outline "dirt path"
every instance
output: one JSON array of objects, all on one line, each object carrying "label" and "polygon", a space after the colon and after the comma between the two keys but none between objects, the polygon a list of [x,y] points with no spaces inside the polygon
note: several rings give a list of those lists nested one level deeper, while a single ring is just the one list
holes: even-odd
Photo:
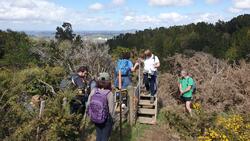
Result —
[{"label": "dirt path", "polygon": [[168,125],[166,124],[156,124],[158,125],[153,125],[148,129],[145,130],[143,134],[138,140],[139,141],[180,141],[180,137],[177,135],[173,134],[169,134],[171,131]]}]

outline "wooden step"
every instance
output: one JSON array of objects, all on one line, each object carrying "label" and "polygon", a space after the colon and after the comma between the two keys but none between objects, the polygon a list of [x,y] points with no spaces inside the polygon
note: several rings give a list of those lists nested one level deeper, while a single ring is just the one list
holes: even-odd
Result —
[{"label": "wooden step", "polygon": [[139,116],[137,121],[140,123],[147,124],[156,124],[156,121],[154,117],[145,117]]},{"label": "wooden step", "polygon": [[149,94],[142,93],[141,92],[140,97],[144,97],[149,98],[152,96]]},{"label": "wooden step", "polygon": [[139,108],[138,112],[139,114],[150,115],[155,115],[156,111],[155,110],[157,109],[149,109],[143,108]]},{"label": "wooden step", "polygon": [[156,100],[155,99],[154,103],[150,103],[150,100],[140,100],[139,105],[153,106],[157,105],[156,104]]}]

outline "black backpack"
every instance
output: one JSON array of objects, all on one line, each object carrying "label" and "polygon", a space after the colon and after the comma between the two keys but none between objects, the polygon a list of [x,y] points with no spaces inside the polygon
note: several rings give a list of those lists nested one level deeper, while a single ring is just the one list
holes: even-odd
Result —
[{"label": "black backpack", "polygon": [[62,90],[66,90],[73,89],[76,85],[74,81],[77,77],[77,75],[68,75],[67,77],[63,79],[60,83],[60,89]]},{"label": "black backpack", "polygon": [[[196,82],[192,77],[193,80],[193,84],[191,90],[192,88],[192,94],[195,94],[196,92]],[[189,81],[191,77],[189,77],[188,79],[188,83]]]}]

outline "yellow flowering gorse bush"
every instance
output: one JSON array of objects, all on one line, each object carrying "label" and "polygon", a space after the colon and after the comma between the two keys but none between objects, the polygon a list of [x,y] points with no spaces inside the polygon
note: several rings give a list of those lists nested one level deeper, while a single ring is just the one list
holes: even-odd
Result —
[{"label": "yellow flowering gorse bush", "polygon": [[239,115],[231,115],[227,117],[219,116],[216,121],[216,127],[212,129],[211,128],[206,132],[205,132],[203,136],[199,136],[198,139],[198,141],[250,141],[250,123],[245,123],[248,121],[244,121],[243,117]]}]

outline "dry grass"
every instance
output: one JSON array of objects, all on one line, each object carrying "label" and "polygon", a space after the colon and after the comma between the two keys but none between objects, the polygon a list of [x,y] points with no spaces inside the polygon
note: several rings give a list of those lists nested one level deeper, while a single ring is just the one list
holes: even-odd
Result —
[{"label": "dry grass", "polygon": [[203,53],[196,53],[191,57],[186,57],[188,56],[178,54],[169,59],[169,62],[172,67],[169,73],[164,74],[160,76],[159,96],[162,100],[163,106],[171,105],[173,108],[177,103],[177,83],[178,73],[181,68],[189,70],[195,80],[197,84],[197,92],[194,96],[194,101],[198,101],[202,103],[202,107],[208,112],[224,112],[229,110],[233,110],[242,113],[247,112],[250,108],[250,74],[249,76],[250,68],[250,64],[242,61],[237,65],[230,65],[225,61],[219,60],[214,58],[210,55]]}]

